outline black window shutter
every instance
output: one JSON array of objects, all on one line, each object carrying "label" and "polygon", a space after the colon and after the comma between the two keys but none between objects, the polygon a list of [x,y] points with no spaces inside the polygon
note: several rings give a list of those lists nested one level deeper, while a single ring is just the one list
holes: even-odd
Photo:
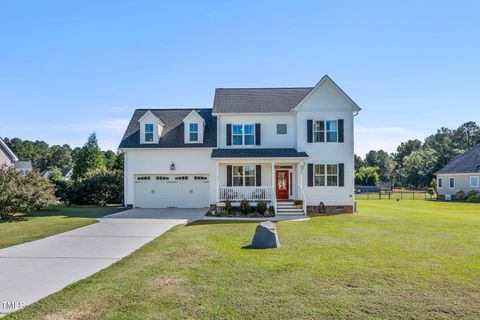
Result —
[{"label": "black window shutter", "polygon": [[232,165],[227,165],[227,186],[232,186]]},{"label": "black window shutter", "polygon": [[308,163],[307,168],[308,179],[307,180],[307,186],[309,187],[313,187],[313,165],[312,163]]},{"label": "black window shutter", "polygon": [[261,145],[261,125],[260,123],[256,123],[255,126],[255,145]]},{"label": "black window shutter", "polygon": [[256,165],[256,186],[260,186],[262,185],[261,182],[261,165]]},{"label": "black window shutter", "polygon": [[343,143],[344,141],[344,121],[343,119],[339,119],[338,122],[338,142]]},{"label": "black window shutter", "polygon": [[227,146],[231,146],[232,144],[232,126],[231,124],[227,124],[226,127],[226,144]]},{"label": "black window shutter", "polygon": [[307,120],[307,143],[312,143],[313,141],[313,120]]},{"label": "black window shutter", "polygon": [[339,165],[338,163],[338,169],[339,179],[338,186],[343,187],[344,185],[344,163],[340,163]]}]

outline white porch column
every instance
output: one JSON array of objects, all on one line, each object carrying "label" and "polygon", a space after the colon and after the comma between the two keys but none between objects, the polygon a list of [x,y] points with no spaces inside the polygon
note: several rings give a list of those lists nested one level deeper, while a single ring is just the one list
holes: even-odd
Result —
[{"label": "white porch column", "polygon": [[216,201],[217,203],[220,202],[219,187],[219,163],[220,162],[216,161],[216,172],[215,183]]},{"label": "white porch column", "polygon": [[275,189],[275,164],[273,161],[271,164],[271,184],[274,189]]}]

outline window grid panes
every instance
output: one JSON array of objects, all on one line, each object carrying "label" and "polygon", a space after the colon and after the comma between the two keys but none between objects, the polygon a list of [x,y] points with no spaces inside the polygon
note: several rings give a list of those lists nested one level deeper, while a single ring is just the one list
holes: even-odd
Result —
[{"label": "window grid panes", "polygon": [[195,142],[198,141],[198,123],[190,123],[189,126],[189,138],[191,142]]},{"label": "window grid panes", "polygon": [[314,185],[317,186],[325,186],[325,165],[321,164],[317,164],[315,165],[314,166]]},{"label": "window grid panes", "polygon": [[338,164],[315,164],[314,167],[313,177],[314,179],[314,186],[338,186]]},{"label": "window grid panes", "polygon": [[287,134],[287,124],[277,124],[277,134],[281,135],[286,134]]},{"label": "window grid panes", "polygon": [[153,124],[145,124],[145,141],[148,142],[153,142]]},{"label": "window grid panes", "polygon": [[328,164],[327,167],[327,186],[337,186],[338,182],[338,166],[335,164]]},{"label": "window grid panes", "polygon": [[254,125],[232,125],[232,144],[235,145],[254,145],[255,143],[255,132]]},{"label": "window grid panes", "polygon": [[233,186],[255,186],[256,184],[256,167],[253,165],[245,165],[243,166],[233,166],[232,170],[232,174]]},{"label": "window grid panes", "polygon": [[316,121],[314,122],[314,126],[313,135],[314,135],[313,140],[315,142],[322,142],[325,140],[323,139],[325,132],[325,122],[322,120],[318,121]]}]

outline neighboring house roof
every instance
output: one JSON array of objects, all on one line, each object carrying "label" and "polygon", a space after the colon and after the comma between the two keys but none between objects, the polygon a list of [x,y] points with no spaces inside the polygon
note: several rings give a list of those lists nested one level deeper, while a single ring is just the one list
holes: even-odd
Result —
[{"label": "neighboring house roof", "polygon": [[[216,147],[217,138],[216,137],[216,118],[212,116],[212,109],[193,109],[137,109],[134,113],[120,144],[119,148],[187,148],[210,147]],[[139,119],[149,111],[161,120],[164,125],[161,137],[158,143],[140,144],[140,126]],[[205,120],[204,143],[186,144],[184,140],[184,124],[183,119],[193,111],[191,110],[196,110],[201,117]]]},{"label": "neighboring house roof", "polygon": [[216,158],[307,158],[308,154],[304,152],[299,152],[293,148],[254,148],[248,149],[244,148],[232,149],[216,149],[212,150],[211,158]]},{"label": "neighboring house roof", "polygon": [[8,146],[5,141],[1,138],[0,139],[0,151],[1,151],[9,158],[11,162],[15,162],[18,161],[18,157],[15,154]]},{"label": "neighboring house roof", "polygon": [[295,108],[312,89],[312,87],[301,87],[297,88],[216,88],[213,106],[213,114],[224,113],[265,113],[288,112]]},{"label": "neighboring house roof", "polygon": [[474,147],[466,152],[458,156],[448,163],[443,169],[439,170],[436,174],[463,173],[476,173],[480,172],[480,143]]},{"label": "neighboring house roof", "polygon": [[14,166],[16,169],[31,170],[32,170],[32,165],[31,161],[19,161],[15,162]]},{"label": "neighboring house roof", "polygon": [[72,168],[66,167],[64,168],[62,168],[61,171],[62,177],[66,177],[72,170]]}]

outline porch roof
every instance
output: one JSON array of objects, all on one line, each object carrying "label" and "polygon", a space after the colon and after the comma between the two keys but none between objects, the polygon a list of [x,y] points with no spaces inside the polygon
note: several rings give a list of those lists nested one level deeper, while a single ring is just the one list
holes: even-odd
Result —
[{"label": "porch roof", "polygon": [[211,158],[308,158],[308,154],[304,152],[299,152],[293,148],[234,148],[228,149],[213,149],[212,151]]}]

